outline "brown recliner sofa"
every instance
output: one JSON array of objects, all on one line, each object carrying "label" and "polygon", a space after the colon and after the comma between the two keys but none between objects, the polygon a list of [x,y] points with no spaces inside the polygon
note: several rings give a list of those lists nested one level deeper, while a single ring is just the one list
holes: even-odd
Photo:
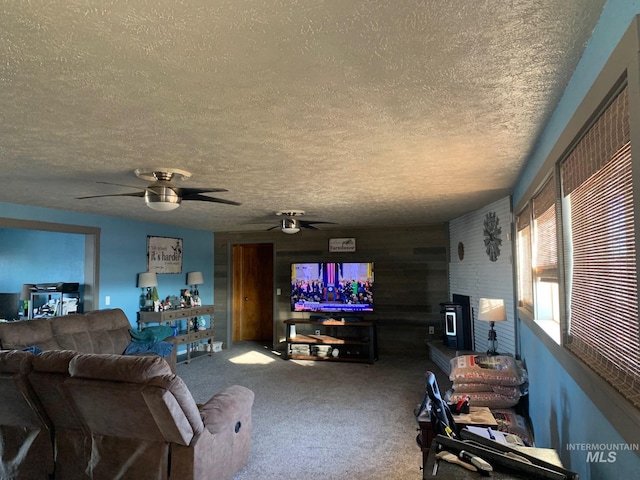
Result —
[{"label": "brown recliner sofa", "polygon": [[4,480],[16,480],[47,479],[54,472],[53,455],[53,448],[51,440],[52,426],[27,378],[32,368],[33,354],[21,351],[0,351],[0,478]]},{"label": "brown recliner sofa", "polygon": [[[1,473],[11,468],[11,475],[0,475],[4,479],[23,479],[49,478],[51,471],[56,479],[79,478],[102,480],[117,478],[143,480],[201,479],[228,480],[248,463],[252,429],[251,412],[255,395],[251,390],[237,385],[228,387],[201,405],[196,404],[187,387],[162,358],[157,356],[125,356],[113,354],[81,354],[69,351],[48,351],[36,356],[25,351],[0,352],[1,398],[11,401],[2,420],[11,419],[8,431],[2,423],[0,443],[10,445],[9,454],[20,449],[8,440],[15,430],[26,427],[27,439],[34,438],[38,441],[32,448],[22,448],[24,456],[2,455]],[[4,384],[5,369],[10,377],[19,371],[21,381]],[[11,385],[20,385],[18,392]]]},{"label": "brown recliner sofa", "polygon": [[[92,311],[82,314],[71,314],[63,316],[10,322],[0,322],[0,349],[7,350],[21,350],[31,347],[36,347],[43,351],[56,350],[69,350],[84,353],[123,354],[131,341],[130,330],[132,326],[123,310],[117,308]],[[177,347],[174,336],[164,340],[174,343],[173,351],[165,359],[173,371],[176,371]]]},{"label": "brown recliner sofa", "polygon": [[175,375],[160,357],[80,354],[71,360],[69,366],[70,378],[61,385],[91,437],[91,456],[87,468],[90,478],[109,480],[114,478],[149,479],[196,479],[227,480],[248,463],[252,429],[251,412],[255,394],[247,388],[237,385],[228,387],[198,407],[183,381]]},{"label": "brown recliner sofa", "polygon": [[53,455],[55,478],[60,479],[86,479],[91,478],[84,472],[91,455],[91,438],[84,427],[74,407],[65,397],[62,385],[69,377],[69,363],[79,353],[68,350],[52,350],[43,352],[32,357],[32,367],[27,377],[52,426]]}]

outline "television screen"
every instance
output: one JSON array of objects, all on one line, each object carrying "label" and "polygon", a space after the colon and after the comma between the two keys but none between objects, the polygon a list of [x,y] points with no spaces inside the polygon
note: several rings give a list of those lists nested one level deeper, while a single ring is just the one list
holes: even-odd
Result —
[{"label": "television screen", "polygon": [[19,311],[19,293],[0,293],[0,319],[5,320],[15,320],[19,318],[18,309]]},{"label": "television screen", "polygon": [[298,312],[349,313],[372,312],[374,307],[373,291],[374,273],[372,262],[325,262],[323,263],[297,263],[291,265],[291,309]]}]

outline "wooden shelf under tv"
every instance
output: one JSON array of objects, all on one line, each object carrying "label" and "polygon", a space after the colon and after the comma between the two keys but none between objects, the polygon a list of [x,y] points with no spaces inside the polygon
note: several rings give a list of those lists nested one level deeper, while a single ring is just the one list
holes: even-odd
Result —
[{"label": "wooden shelf under tv", "polygon": [[[376,327],[374,322],[354,321],[289,319],[284,321],[286,332],[286,346],[285,359],[312,360],[358,362],[373,364],[377,357]],[[325,354],[317,352],[313,354],[312,349],[319,346],[332,347],[331,353]],[[308,329],[318,330],[322,333],[300,333],[296,331],[296,325]],[[295,346],[308,345],[310,354],[303,353]],[[337,351],[336,356],[333,355],[334,350]]]},{"label": "wooden shelf under tv", "polygon": [[290,339],[290,343],[295,344],[308,344],[323,345],[346,344],[358,344],[365,345],[369,343],[355,338],[338,338],[333,336],[327,335],[296,335],[296,337]]}]

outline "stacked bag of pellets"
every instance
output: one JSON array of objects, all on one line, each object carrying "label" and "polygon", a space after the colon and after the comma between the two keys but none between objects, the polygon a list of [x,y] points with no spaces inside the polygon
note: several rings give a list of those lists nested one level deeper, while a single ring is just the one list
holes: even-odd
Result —
[{"label": "stacked bag of pellets", "polygon": [[448,394],[448,402],[455,403],[468,397],[470,406],[482,406],[492,408],[511,408],[518,403],[522,395],[527,393],[528,378],[526,370],[520,361],[510,356],[502,355],[491,356],[485,355],[460,355],[450,360],[451,369],[450,378],[453,382],[452,389]]}]

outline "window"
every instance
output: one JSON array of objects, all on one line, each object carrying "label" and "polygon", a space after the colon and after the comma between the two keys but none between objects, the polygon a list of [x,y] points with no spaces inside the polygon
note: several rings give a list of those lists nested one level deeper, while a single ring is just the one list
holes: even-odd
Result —
[{"label": "window", "polygon": [[532,271],[531,248],[531,210],[528,204],[523,211],[516,218],[517,238],[516,236],[518,263],[518,296],[520,305],[533,313],[533,292]]},{"label": "window", "polygon": [[568,220],[565,229],[567,266],[566,271],[567,285],[569,293],[568,306],[569,340],[566,346],[601,375],[636,405],[640,405],[640,395],[637,386],[640,382],[640,347],[637,296],[637,280],[634,223],[632,170],[627,94],[625,87],[576,145],[561,166],[563,211]]},{"label": "window", "polygon": [[534,288],[535,296],[535,318],[539,324],[557,343],[561,343],[560,326],[559,291],[555,199],[555,178],[551,177],[533,199],[534,236],[533,247]]},{"label": "window", "polygon": [[560,325],[559,291],[555,201],[555,178],[551,177],[527,205],[516,219],[517,231],[518,271],[518,289],[520,305],[530,311],[535,320],[556,343],[561,344]]},{"label": "window", "polygon": [[541,190],[533,199],[534,236],[533,263],[535,276],[538,281],[557,283],[558,279],[557,268],[557,243],[556,226],[555,203],[555,184],[553,176],[544,186]]}]

